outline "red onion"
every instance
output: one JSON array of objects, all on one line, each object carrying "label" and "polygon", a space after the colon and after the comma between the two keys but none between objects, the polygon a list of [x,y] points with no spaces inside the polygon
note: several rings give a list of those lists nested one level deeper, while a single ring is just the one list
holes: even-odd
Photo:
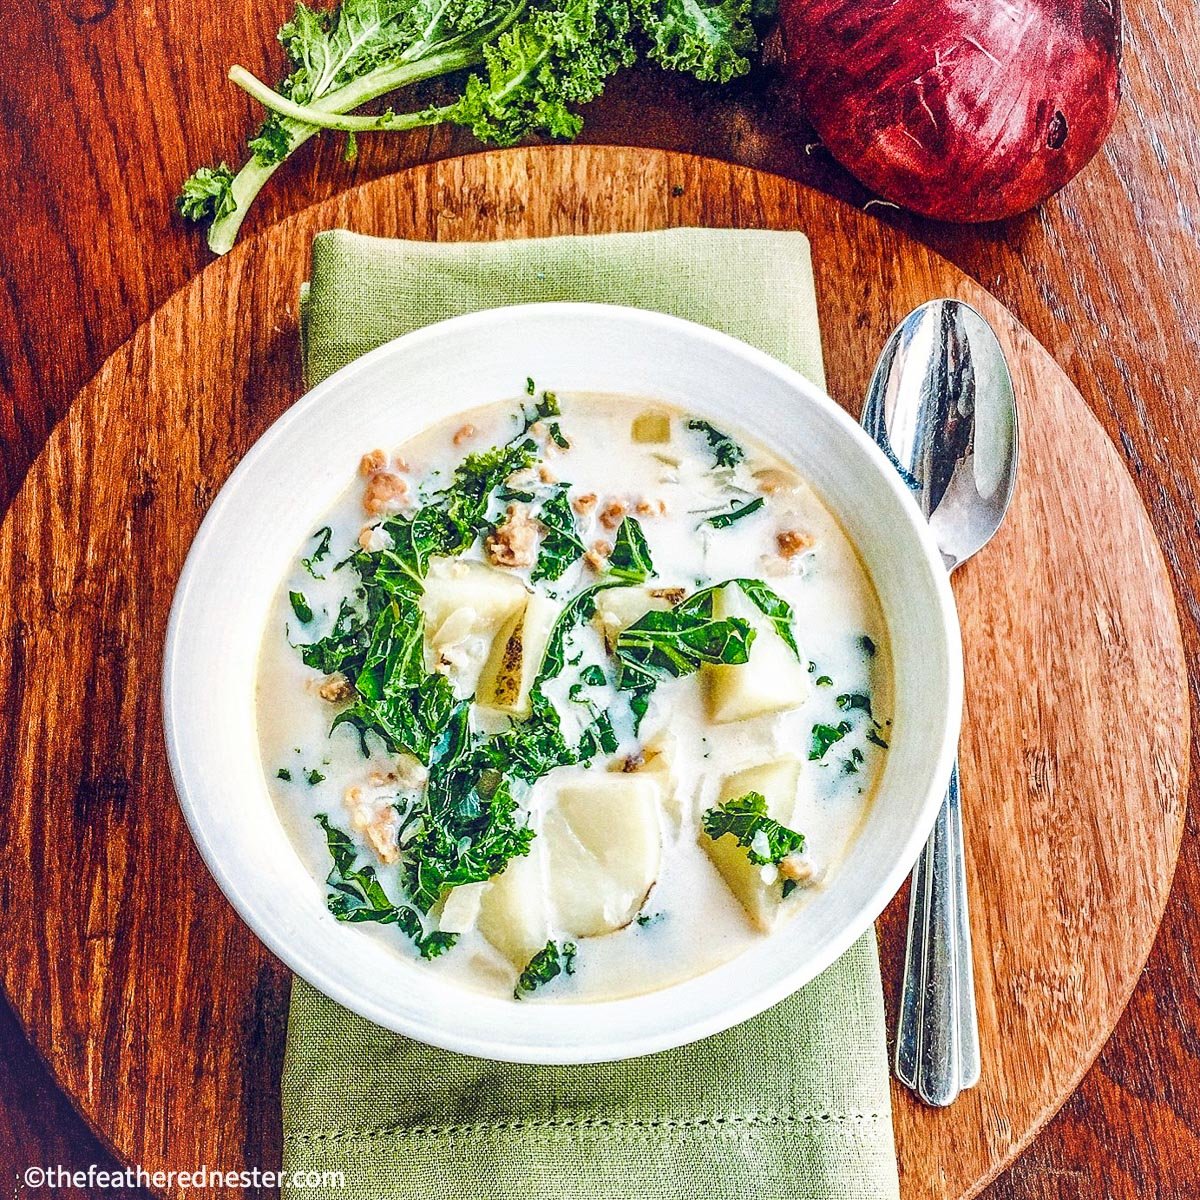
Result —
[{"label": "red onion", "polygon": [[1003,218],[1033,207],[1067,183],[1098,151],[1113,123],[1119,100],[1120,18],[1117,0],[780,0],[787,83],[827,148],[853,175],[885,199],[928,216],[950,221],[985,221]]}]

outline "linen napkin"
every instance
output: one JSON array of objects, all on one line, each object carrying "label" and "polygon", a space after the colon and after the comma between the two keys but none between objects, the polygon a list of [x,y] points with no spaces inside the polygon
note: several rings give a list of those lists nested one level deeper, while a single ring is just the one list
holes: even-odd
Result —
[{"label": "linen napkin", "polygon": [[[283,1188],[284,1196],[346,1200],[752,1200],[891,1200],[899,1195],[892,1130],[881,986],[874,933],[868,933],[827,971],[794,996],[749,1022],[691,1046],[626,1062],[569,1067],[534,1067],[492,1062],[431,1048],[371,1025],[296,978],[293,985],[282,1086],[285,1172],[341,1171],[345,1188]],[[674,231],[484,243],[415,243],[330,231],[314,238],[311,282],[301,298],[305,369],[312,385],[379,344],[418,326],[480,308],[538,300],[590,300],[641,306],[693,319],[737,336],[824,382],[808,241],[800,233],[682,228]]]}]

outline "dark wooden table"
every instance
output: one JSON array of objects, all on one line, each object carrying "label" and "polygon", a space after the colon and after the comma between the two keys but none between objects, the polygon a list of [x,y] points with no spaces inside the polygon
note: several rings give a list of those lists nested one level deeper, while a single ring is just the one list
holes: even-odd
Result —
[{"label": "dark wooden table", "polygon": [[[237,5],[201,0],[52,0],[9,8],[0,20],[0,231],[0,510],[6,506],[52,426],[103,359],[208,259],[203,240],[173,217],[170,201],[196,162],[237,157],[252,107],[223,77],[234,60],[271,79],[280,69],[273,35],[289,9],[288,0]],[[1193,705],[1200,680],[1200,246],[1200,19],[1191,0],[1140,0],[1126,13],[1125,102],[1105,151],[1072,186],[1035,213],[986,228],[949,228],[879,210],[982,281],[1059,358],[1121,450],[1137,482],[1171,564],[1192,672]],[[1200,1197],[1200,1001],[1194,964],[1200,951],[1200,859],[1193,806],[1174,890],[1155,950],[1128,1011],[1082,1086],[1026,1155],[985,1193],[992,1200]],[[867,198],[794,119],[782,116],[769,70],[718,91],[646,70],[623,75],[588,113],[587,140],[685,149],[783,173],[861,205]],[[6,1005],[0,1002],[0,1178],[6,1193],[29,1195],[17,1178],[28,1164],[117,1165],[73,1111]],[[364,138],[356,164],[347,166],[334,142],[305,148],[277,177],[251,217],[247,232],[354,183],[415,163],[474,150],[467,135],[439,130],[411,136]],[[4,845],[4,797],[0,796],[0,853]]]}]

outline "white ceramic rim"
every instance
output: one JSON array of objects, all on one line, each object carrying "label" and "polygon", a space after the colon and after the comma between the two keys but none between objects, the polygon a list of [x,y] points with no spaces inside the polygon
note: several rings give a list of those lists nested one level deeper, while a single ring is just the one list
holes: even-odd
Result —
[{"label": "white ceramic rim", "polygon": [[[711,328],[652,311],[593,303],[541,303],[490,309],[449,319],[399,337],[352,362],[303,396],[268,429],[237,465],[204,517],[181,573],[168,623],[162,679],[163,722],[169,762],[179,801],[193,838],[217,884],[261,941],[286,965],[332,999],[377,1024],[438,1047],[495,1060],[548,1064],[614,1061],[680,1046],[737,1025],[783,1000],[834,962],[871,926],[907,877],[932,827],[949,778],[960,731],[963,684],[960,632],[953,597],[939,552],[914,500],[875,443],[832,399],[797,372],[751,346]],[[511,336],[511,328],[548,321],[567,330],[611,329],[631,338],[686,339],[709,354],[736,360],[748,371],[779,382],[847,440],[847,451],[872,471],[871,487],[895,501],[893,530],[910,539],[914,570],[932,605],[923,635],[941,673],[938,694],[927,698],[936,711],[937,734],[927,749],[917,814],[888,867],[869,887],[842,928],[787,971],[723,1004],[704,1004],[702,994],[715,977],[742,963],[746,953],[709,972],[655,992],[609,1001],[518,1006],[446,984],[427,986],[445,1002],[452,990],[460,1008],[485,1009],[509,1028],[494,1033],[485,1015],[466,1028],[452,1019],[417,1014],[368,996],[341,975],[340,939],[357,935],[328,916],[335,937],[323,936],[318,953],[274,925],[238,854],[219,850],[220,835],[214,789],[219,786],[204,768],[203,748],[194,744],[192,715],[185,704],[187,674],[199,666],[190,631],[203,603],[204,577],[241,490],[274,446],[360,376],[449,337]],[[564,1028],[591,1035],[568,1041],[552,1036]],[[747,427],[741,415],[730,415],[731,423]],[[718,415],[699,405],[698,415]]]}]

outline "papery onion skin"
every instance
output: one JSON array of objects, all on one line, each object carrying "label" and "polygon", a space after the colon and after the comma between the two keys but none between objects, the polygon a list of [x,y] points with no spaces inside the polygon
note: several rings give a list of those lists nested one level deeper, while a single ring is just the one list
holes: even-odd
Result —
[{"label": "papery onion skin", "polygon": [[980,222],[1006,218],[1034,207],[1072,179],[1098,151],[1113,124],[1120,97],[1120,0],[820,0],[780,0],[787,86],[827,148],[854,176],[885,199],[923,215],[947,221]]}]

